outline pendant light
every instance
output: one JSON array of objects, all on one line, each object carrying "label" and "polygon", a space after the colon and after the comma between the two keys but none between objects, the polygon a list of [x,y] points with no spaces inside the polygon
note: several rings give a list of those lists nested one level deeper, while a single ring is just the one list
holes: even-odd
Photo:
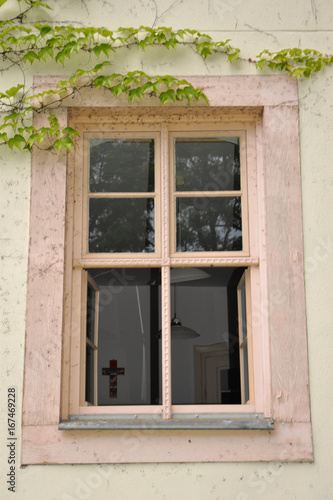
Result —
[{"label": "pendant light", "polygon": [[[191,281],[208,278],[211,276],[208,273],[198,268],[172,268],[170,280],[171,284],[174,284],[174,306],[175,312],[171,322],[171,339],[174,340],[190,339],[199,337],[201,335],[194,330],[188,327],[182,325],[181,320],[177,317],[176,310],[176,289],[177,283]],[[158,337],[161,338],[161,331],[158,332]]]},{"label": "pendant light", "polygon": [[197,332],[190,328],[183,326],[180,320],[177,316],[176,309],[176,282],[174,285],[174,316],[171,322],[171,339],[174,340],[190,339],[195,338],[201,336]]},{"label": "pendant light", "polygon": [[172,340],[176,340],[187,339],[196,338],[200,336],[201,335],[192,329],[182,325],[180,320],[175,315],[171,322],[171,338]]}]

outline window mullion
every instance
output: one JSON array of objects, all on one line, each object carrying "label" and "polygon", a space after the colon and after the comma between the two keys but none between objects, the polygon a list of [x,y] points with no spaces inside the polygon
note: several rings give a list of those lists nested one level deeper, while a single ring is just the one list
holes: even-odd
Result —
[{"label": "window mullion", "polygon": [[162,335],[161,339],[162,345],[162,390],[163,412],[163,419],[171,419],[171,329],[170,292],[170,220],[169,193],[169,172],[168,129],[166,125],[162,125],[161,130],[161,225],[162,261],[162,268],[161,272],[162,276],[161,296],[162,318]]},{"label": "window mullion", "polygon": [[162,386],[163,418],[166,419],[171,419],[171,328],[170,299],[170,270],[169,266],[162,266],[162,273],[161,301],[162,311],[162,335],[161,339],[162,345]]}]

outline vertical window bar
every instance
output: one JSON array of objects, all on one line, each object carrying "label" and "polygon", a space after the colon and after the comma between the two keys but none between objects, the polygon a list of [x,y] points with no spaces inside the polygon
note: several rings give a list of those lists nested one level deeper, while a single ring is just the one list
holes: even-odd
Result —
[{"label": "vertical window bar", "polygon": [[167,266],[162,266],[162,285],[161,289],[162,295],[161,299],[162,309],[162,334],[161,338],[162,346],[162,387],[163,419],[171,419],[171,359],[170,355],[171,347],[171,325],[170,302],[170,268]]},{"label": "vertical window bar", "polygon": [[169,174],[168,131],[166,124],[161,126],[161,205],[162,209],[161,218],[162,262],[162,283],[161,287],[162,323],[162,334],[161,338],[162,348],[162,391],[163,419],[171,419],[171,361],[170,357],[171,349],[171,334],[170,291],[170,239],[170,232],[169,227],[170,221],[169,198]]}]

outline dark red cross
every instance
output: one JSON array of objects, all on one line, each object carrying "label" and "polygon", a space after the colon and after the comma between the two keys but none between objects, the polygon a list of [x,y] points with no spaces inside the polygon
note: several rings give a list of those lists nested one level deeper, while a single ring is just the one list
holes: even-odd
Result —
[{"label": "dark red cross", "polygon": [[108,368],[102,368],[102,375],[109,375],[109,397],[112,398],[117,398],[117,376],[120,375],[124,375],[125,373],[125,368],[118,368],[117,365],[117,360],[110,360],[110,367]]}]

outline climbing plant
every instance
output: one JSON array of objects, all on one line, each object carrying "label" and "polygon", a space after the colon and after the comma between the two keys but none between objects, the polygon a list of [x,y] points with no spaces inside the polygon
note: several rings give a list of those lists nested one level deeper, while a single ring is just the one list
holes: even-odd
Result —
[{"label": "climbing plant", "polygon": [[[33,146],[71,150],[76,131],[69,127],[61,128],[54,110],[54,106],[60,106],[64,99],[73,96],[84,88],[103,87],[116,97],[125,94],[131,104],[137,99],[142,100],[144,96],[153,96],[159,98],[162,104],[171,101],[208,100],[202,89],[196,88],[185,79],[179,79],[170,75],[151,75],[135,69],[124,74],[110,71],[112,58],[119,49],[135,47],[144,51],[149,47],[162,47],[166,49],[176,49],[180,46],[188,46],[193,48],[200,58],[206,59],[213,55],[224,57],[227,62],[232,63],[236,60],[243,60],[239,48],[232,46],[229,39],[222,41],[214,41],[210,35],[189,29],[174,30],[167,27],[152,28],[143,26],[136,28],[118,28],[115,32],[105,27],[78,27],[66,24],[58,25],[31,22],[30,18],[39,9],[51,9],[47,1],[23,0],[16,0],[18,11],[12,18],[2,19],[1,9],[9,0],[0,0],[0,48],[1,61],[0,70],[19,68],[22,74],[22,82],[0,93],[0,145],[7,145],[11,148],[31,150]],[[260,70],[265,67],[286,72],[292,77],[308,77],[333,62],[333,56],[324,54],[312,49],[291,48],[273,52],[264,49],[255,59],[247,59],[248,63],[253,64]],[[24,77],[26,68],[38,62],[47,63],[65,64],[69,59],[75,67],[73,74],[67,78],[59,80],[56,88],[39,93],[34,93],[26,86]],[[48,125],[37,129],[32,125],[32,114],[48,111]],[[82,69],[79,65],[80,54],[91,54],[92,67]]]}]

